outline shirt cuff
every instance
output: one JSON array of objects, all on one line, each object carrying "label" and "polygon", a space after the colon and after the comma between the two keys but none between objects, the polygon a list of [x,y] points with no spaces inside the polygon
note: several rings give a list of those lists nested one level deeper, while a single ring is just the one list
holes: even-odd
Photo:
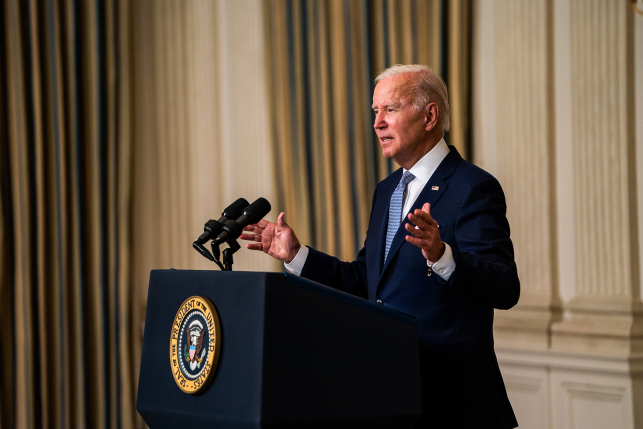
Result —
[{"label": "shirt cuff", "polygon": [[306,246],[301,246],[297,254],[290,263],[284,263],[285,268],[296,276],[300,276],[309,253],[309,248]]},{"label": "shirt cuff", "polygon": [[456,264],[453,257],[453,253],[451,247],[445,242],[445,251],[441,258],[431,266],[427,260],[427,265],[440,277],[447,282],[451,276],[456,268]]}]

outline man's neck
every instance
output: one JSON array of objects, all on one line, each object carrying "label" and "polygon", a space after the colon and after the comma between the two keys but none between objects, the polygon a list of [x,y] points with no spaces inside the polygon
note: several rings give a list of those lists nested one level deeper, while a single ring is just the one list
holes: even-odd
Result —
[{"label": "man's neck", "polygon": [[416,163],[432,150],[434,149],[437,144],[441,141],[443,137],[443,132],[442,134],[432,138],[428,139],[426,144],[420,147],[423,150],[419,150],[415,156],[408,161],[398,162],[398,164],[406,170],[410,170]]}]

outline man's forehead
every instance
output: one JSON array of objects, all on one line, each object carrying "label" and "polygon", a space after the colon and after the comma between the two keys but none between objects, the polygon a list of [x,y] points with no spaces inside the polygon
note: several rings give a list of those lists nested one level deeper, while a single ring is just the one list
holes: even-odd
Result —
[{"label": "man's forehead", "polygon": [[[410,96],[410,92],[408,79],[400,75],[398,79],[394,79],[399,76],[394,76],[381,81],[376,86],[373,96],[373,108],[393,105],[402,103],[402,101]],[[381,103],[381,105],[377,106],[377,103]]]}]

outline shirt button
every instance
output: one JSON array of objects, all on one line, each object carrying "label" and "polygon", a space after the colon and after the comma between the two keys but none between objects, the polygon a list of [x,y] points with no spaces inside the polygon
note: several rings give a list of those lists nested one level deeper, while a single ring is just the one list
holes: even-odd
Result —
[{"label": "shirt button", "polygon": [[376,302],[377,304],[382,305],[383,305],[383,301],[379,299],[377,299]]}]

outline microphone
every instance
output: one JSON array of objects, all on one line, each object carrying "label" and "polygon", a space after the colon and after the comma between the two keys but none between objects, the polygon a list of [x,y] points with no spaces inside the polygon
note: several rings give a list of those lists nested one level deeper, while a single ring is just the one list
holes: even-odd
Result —
[{"label": "microphone", "polygon": [[246,208],[237,220],[230,220],[226,221],[222,228],[223,231],[217,236],[213,245],[218,245],[229,240],[238,238],[242,233],[244,227],[250,224],[255,224],[269,213],[271,209],[270,203],[264,198],[259,198]]},{"label": "microphone", "polygon": [[205,257],[209,260],[213,262],[215,262],[215,260],[211,253],[199,243],[198,244],[196,240],[193,244],[193,248],[194,248]]},{"label": "microphone", "polygon": [[[216,221],[211,219],[204,225],[204,232],[195,242],[195,247],[203,254],[203,252],[197,247],[215,237],[221,232],[222,228],[226,221],[239,218],[242,214],[244,208],[248,207],[248,203],[246,199],[242,198],[239,198],[224,210],[221,217]],[[204,254],[209,259],[211,258]]]}]

